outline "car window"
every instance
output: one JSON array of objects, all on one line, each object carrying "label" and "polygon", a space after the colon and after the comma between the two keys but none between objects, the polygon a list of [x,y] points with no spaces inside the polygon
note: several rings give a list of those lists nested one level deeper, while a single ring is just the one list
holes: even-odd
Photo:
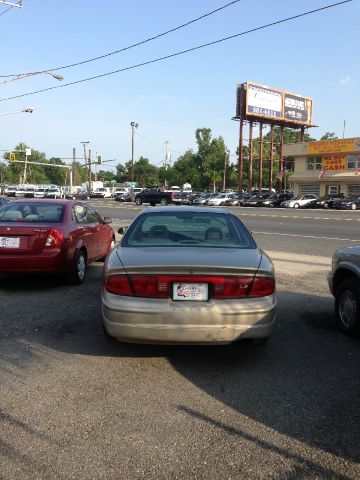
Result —
[{"label": "car window", "polygon": [[57,223],[62,221],[64,213],[64,206],[62,205],[51,203],[52,204],[42,203],[20,203],[16,202],[5,206],[0,209],[0,221],[3,222],[24,222]]},{"label": "car window", "polygon": [[88,205],[85,206],[85,207],[87,214],[87,223],[100,223],[102,220],[100,216],[93,208]]},{"label": "car window", "polygon": [[163,213],[149,213],[140,215],[133,223],[127,231],[123,239],[122,245],[130,247],[158,247],[162,246],[177,247],[201,247],[242,248],[256,248],[255,243],[247,229],[237,217],[233,215],[217,213],[186,212],[176,213],[165,212]]}]

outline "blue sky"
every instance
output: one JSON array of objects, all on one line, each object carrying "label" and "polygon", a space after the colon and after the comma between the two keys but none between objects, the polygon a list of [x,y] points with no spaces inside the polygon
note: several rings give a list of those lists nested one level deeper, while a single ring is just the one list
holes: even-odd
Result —
[{"label": "blue sky", "polygon": [[[0,114],[18,111],[25,107],[33,107],[35,112],[0,116],[0,149],[13,149],[20,141],[50,156],[71,157],[73,147],[77,148],[77,157],[82,155],[81,141],[90,141],[91,151],[101,153],[103,159],[114,159],[125,164],[131,157],[131,120],[139,123],[135,144],[135,157],[147,156],[153,164],[162,165],[165,155],[164,141],[168,141],[173,161],[188,148],[196,148],[194,132],[199,127],[210,127],[215,137],[222,135],[233,156],[238,142],[238,124],[230,119],[235,113],[236,85],[247,80],[312,97],[314,101],[313,121],[320,126],[309,131],[317,139],[327,131],[333,131],[340,137],[343,133],[343,123],[346,119],[346,137],[360,136],[359,54],[360,44],[360,1],[354,0],[346,4],[164,61],[87,82],[17,99],[0,101]],[[23,0],[23,9],[0,6],[0,25],[2,41],[0,75],[39,71],[74,63],[117,50],[160,33],[227,4],[231,0],[150,0],[124,1],[76,0]],[[231,35],[290,16],[331,4],[335,0],[243,0],[199,22],[141,46],[94,62],[56,72],[64,77],[62,84],[120,69]],[[48,75],[39,75],[0,85],[0,100],[61,84]]]}]

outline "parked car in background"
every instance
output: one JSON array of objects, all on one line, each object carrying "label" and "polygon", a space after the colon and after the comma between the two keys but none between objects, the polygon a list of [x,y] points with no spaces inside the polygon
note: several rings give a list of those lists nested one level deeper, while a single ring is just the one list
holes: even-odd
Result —
[{"label": "parked car in background", "polygon": [[91,193],[91,197],[94,198],[103,198],[101,199],[107,198],[111,198],[112,195],[111,194],[110,188],[106,187],[98,187]]},{"label": "parked car in background", "polygon": [[124,192],[126,193],[119,194],[115,196],[114,200],[120,202],[130,202],[132,201],[132,197],[130,192]]},{"label": "parked car in background", "polygon": [[51,185],[47,190],[45,194],[45,198],[54,199],[58,199],[62,197],[62,195],[61,191],[59,187],[54,185]]},{"label": "parked car in background", "polygon": [[285,201],[289,200],[293,198],[293,194],[291,193],[273,193],[267,198],[262,202],[264,207],[279,207],[283,201]]},{"label": "parked car in background", "polygon": [[76,200],[74,199],[81,200],[90,200],[91,196],[91,195],[89,192],[85,191],[77,191],[79,192],[67,193],[65,197],[65,198],[71,200]]},{"label": "parked car in background", "polygon": [[307,204],[306,203],[305,208],[312,208],[316,209],[321,208],[325,209],[326,208],[333,208],[333,203],[341,199],[341,197],[337,195],[337,196],[332,195],[328,195],[326,196],[320,197],[316,199],[312,200]]},{"label": "parked car in background", "polygon": [[173,203],[174,193],[173,191],[163,191],[158,188],[154,188],[150,189],[146,189],[138,193],[135,197],[135,204],[140,205],[143,203],[148,203],[152,206],[155,206],[156,204],[160,204],[164,206]]},{"label": "parked car in background", "polygon": [[17,197],[23,197],[24,195],[25,189],[24,185],[19,185],[16,190],[14,196]]},{"label": "parked car in background", "polygon": [[109,335],[123,341],[147,343],[184,343],[207,344],[230,343],[242,338],[264,341],[270,336],[275,317],[276,298],[274,269],[270,259],[256,244],[250,233],[238,217],[226,210],[200,207],[184,207],[165,209],[158,207],[141,212],[126,231],[118,247],[111,252],[104,266],[104,282],[102,296],[102,311],[105,330]]},{"label": "parked car in background", "polygon": [[129,189],[125,187],[118,187],[113,191],[112,195],[114,198],[119,195],[121,195],[125,193],[128,193],[129,191]]},{"label": "parked car in background", "polygon": [[190,193],[184,192],[174,192],[173,200],[173,204],[176,205],[189,205],[190,203],[189,199],[190,195]]},{"label": "parked car in background", "polygon": [[35,188],[35,186],[31,185],[26,185],[24,188],[24,198],[34,198]]},{"label": "parked car in background", "polygon": [[239,194],[233,193],[231,194],[230,194],[228,199],[226,200],[225,201],[225,205],[228,206],[239,206],[241,203],[243,196],[242,198],[242,194]]},{"label": "parked car in background", "polygon": [[70,200],[48,200],[25,199],[11,202],[0,207],[0,272],[5,273],[9,272],[16,273],[38,272],[69,273],[72,281],[78,284],[84,281],[87,265],[97,260],[103,259],[108,254],[115,244],[115,237],[113,229],[109,225],[112,220],[108,217],[103,218],[89,205]]},{"label": "parked car in background", "polygon": [[243,204],[243,206],[248,207],[255,207],[260,205],[262,200],[266,200],[264,199],[268,198],[269,194],[257,194],[252,196],[251,196],[244,199]]},{"label": "parked car in background", "polygon": [[332,204],[332,208],[337,209],[348,209],[353,210],[360,209],[360,197],[356,198],[358,199],[350,198],[345,198],[333,201]]},{"label": "parked car in background", "polygon": [[342,247],[334,252],[332,263],[332,268],[328,275],[328,281],[330,290],[335,299],[335,312],[337,324],[342,331],[349,335],[356,336],[360,336],[360,246]]},{"label": "parked car in background", "polygon": [[293,198],[289,200],[283,201],[280,206],[282,207],[289,208],[298,208],[306,206],[306,204],[313,200],[317,200],[315,199],[319,198],[315,195],[311,194],[308,194],[304,195],[300,195]]},{"label": "parked car in background", "polygon": [[17,186],[9,186],[5,188],[5,195],[7,195],[9,197],[15,197],[16,192],[17,190]]},{"label": "parked car in background", "polygon": [[36,188],[35,186],[34,197],[35,198],[45,198],[46,194],[47,194],[48,188],[47,186],[37,186]]},{"label": "parked car in background", "polygon": [[209,193],[204,193],[206,194],[201,194],[201,195],[193,199],[193,205],[206,205],[206,203],[209,198],[211,194]]},{"label": "parked car in background", "polygon": [[216,196],[208,199],[207,204],[209,206],[223,206],[228,199],[232,198],[232,194],[228,193],[221,193]]}]

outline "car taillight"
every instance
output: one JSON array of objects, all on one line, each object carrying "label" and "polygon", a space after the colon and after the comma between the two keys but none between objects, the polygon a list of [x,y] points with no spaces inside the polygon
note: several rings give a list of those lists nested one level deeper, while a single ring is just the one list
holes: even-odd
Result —
[{"label": "car taillight", "polygon": [[111,275],[105,276],[104,281],[104,288],[109,292],[114,294],[132,296],[133,294],[132,290],[129,283],[127,275]]},{"label": "car taillight", "polygon": [[150,298],[168,298],[172,296],[172,285],[174,282],[197,283],[207,283],[209,286],[209,297],[216,299],[232,299],[252,297],[260,297],[270,295],[275,292],[275,279],[267,277],[254,277],[220,276],[188,276],[174,275],[170,276],[160,275],[125,275],[110,275],[105,277],[104,282],[104,287],[108,292],[120,295]]},{"label": "car taillight", "polygon": [[251,288],[248,295],[250,297],[261,297],[270,295],[274,293],[275,291],[275,279],[270,277],[255,277],[251,286]]},{"label": "car taillight", "polygon": [[64,237],[64,235],[62,231],[57,229],[50,229],[45,245],[45,247],[50,248],[60,248]]}]

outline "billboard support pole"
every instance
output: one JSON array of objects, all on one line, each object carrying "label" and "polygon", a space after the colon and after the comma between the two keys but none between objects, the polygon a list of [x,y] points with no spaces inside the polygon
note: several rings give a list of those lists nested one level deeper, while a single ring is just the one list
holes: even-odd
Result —
[{"label": "billboard support pole", "polygon": [[238,158],[238,191],[242,193],[243,185],[243,165],[244,161],[243,156],[243,126],[244,122],[242,117],[240,118],[239,137],[239,144],[238,151],[239,149]]},{"label": "billboard support pole", "polygon": [[260,122],[259,133],[259,190],[261,193],[261,190],[263,182],[263,124],[264,123]]},{"label": "billboard support pole", "polygon": [[[280,174],[284,174],[283,169],[284,169],[283,164],[283,155],[284,135],[284,128],[285,127],[281,126],[280,131],[280,139],[279,164],[279,172]],[[280,190],[283,190],[283,186],[284,182],[283,179],[283,175],[280,180]]]},{"label": "billboard support pole", "polygon": [[303,142],[304,142],[305,132],[305,128],[303,125],[301,128],[301,132],[300,141]]},{"label": "billboard support pole", "polygon": [[270,139],[271,137],[270,144],[270,158],[269,177],[269,190],[271,193],[272,187],[273,167],[274,161],[274,137],[273,126],[271,123],[270,130]]},{"label": "billboard support pole", "polygon": [[248,172],[248,190],[250,193],[252,189],[253,177],[253,123],[254,122],[250,121],[249,128],[249,151]]}]

